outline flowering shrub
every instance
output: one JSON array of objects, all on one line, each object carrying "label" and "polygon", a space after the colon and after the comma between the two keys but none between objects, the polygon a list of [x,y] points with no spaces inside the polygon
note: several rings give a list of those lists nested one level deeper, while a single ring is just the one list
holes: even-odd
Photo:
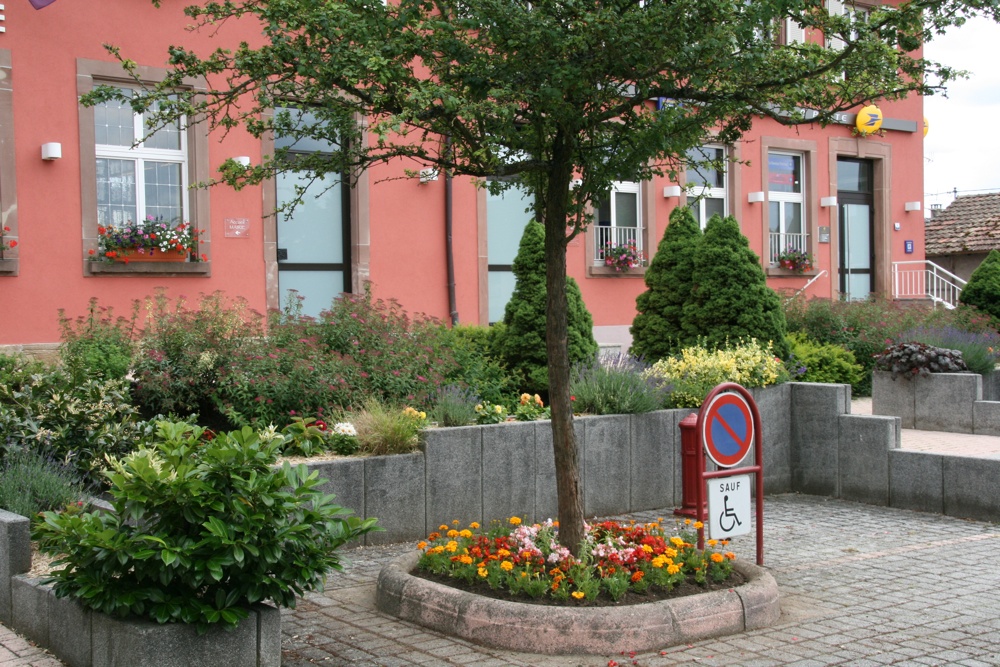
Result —
[{"label": "flowering shrub", "polygon": [[472,390],[453,384],[448,384],[438,389],[435,396],[432,411],[433,416],[440,426],[448,427],[468,425],[476,420],[475,406],[479,403],[479,398]]},{"label": "flowering shrub", "polygon": [[722,382],[734,382],[746,387],[761,387],[787,381],[787,373],[781,360],[772,355],[770,344],[762,347],[754,338],[734,346],[712,351],[700,346],[686,348],[677,356],[660,360],[649,369],[648,374],[663,383],[673,384],[673,390],[667,400],[667,407],[679,408],[690,407],[699,407],[710,390]]},{"label": "flowering shrub", "polygon": [[5,239],[5,235],[9,233],[11,230],[9,226],[3,226],[0,230],[0,259],[4,259],[4,252],[7,250],[12,250],[18,246],[18,241],[13,239]]},{"label": "flowering shrub", "polygon": [[[98,248],[91,258],[98,261],[112,262],[116,259],[145,254],[157,249],[165,253],[176,253],[198,261],[198,241],[201,231],[184,222],[174,224],[148,216],[145,221],[137,223],[130,222],[123,226],[98,227]],[[200,259],[205,260],[205,256],[201,254]]]},{"label": "flowering shrub", "polygon": [[626,354],[604,355],[589,363],[577,365],[571,378],[571,392],[574,398],[574,411],[598,415],[617,414],[639,414],[661,409],[671,389],[648,375],[649,365],[637,358]]},{"label": "flowering shrub", "polygon": [[544,402],[538,394],[531,395],[526,393],[522,393],[519,399],[519,403],[516,407],[514,413],[515,418],[519,421],[534,421],[540,419],[549,419],[551,415],[550,409],[544,406]]},{"label": "flowering shrub", "polygon": [[616,244],[612,241],[608,241],[602,250],[605,266],[613,268],[618,272],[626,272],[632,269],[642,266],[644,262],[644,256],[637,248],[635,242],[629,242],[622,244]]},{"label": "flowering shrub", "polygon": [[331,447],[334,452],[343,455],[349,455],[355,453],[358,448],[357,432],[353,424],[346,422],[338,422],[328,431]]},{"label": "flowering shrub", "polygon": [[938,348],[915,342],[908,342],[895,345],[886,349],[876,359],[876,369],[891,372],[893,380],[899,375],[910,376],[921,375],[925,376],[931,373],[954,373],[968,370],[960,351]]},{"label": "flowering shrub", "polygon": [[813,269],[813,259],[810,253],[790,247],[778,255],[777,260],[778,265],[782,268],[793,271],[799,274]]},{"label": "flowering shrub", "polygon": [[476,405],[475,408],[477,424],[493,424],[505,422],[507,418],[508,414],[507,408],[500,404],[493,404],[489,402],[484,402]]},{"label": "flowering shrub", "polygon": [[694,547],[696,537],[690,528],[700,528],[701,524],[688,521],[684,531],[669,537],[659,522],[643,524],[606,521],[586,526],[586,535],[580,559],[576,558],[557,541],[558,524],[550,519],[541,524],[525,525],[519,517],[512,517],[505,523],[495,522],[486,532],[476,522],[464,529],[442,525],[417,546],[422,552],[418,569],[459,580],[469,586],[484,586],[528,598],[549,598],[570,604],[605,597],[618,602],[628,592],[641,594],[654,591],[668,591],[685,581],[700,584],[725,581],[730,575],[735,554],[715,552],[714,547],[727,544],[709,540],[707,549],[701,552]]},{"label": "flowering shrub", "polygon": [[1000,360],[1000,335],[994,330],[975,332],[963,330],[953,326],[929,327],[925,326],[904,333],[897,339],[901,342],[914,341],[939,348],[959,351],[968,369],[975,373],[985,375],[993,371]]}]

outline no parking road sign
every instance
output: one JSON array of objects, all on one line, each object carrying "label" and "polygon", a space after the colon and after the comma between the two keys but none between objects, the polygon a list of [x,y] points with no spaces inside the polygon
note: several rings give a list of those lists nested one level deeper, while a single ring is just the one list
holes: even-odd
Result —
[{"label": "no parking road sign", "polygon": [[733,467],[743,460],[750,451],[754,440],[754,421],[748,401],[741,393],[716,393],[703,408],[702,429],[701,437],[707,454],[718,466],[725,468]]}]

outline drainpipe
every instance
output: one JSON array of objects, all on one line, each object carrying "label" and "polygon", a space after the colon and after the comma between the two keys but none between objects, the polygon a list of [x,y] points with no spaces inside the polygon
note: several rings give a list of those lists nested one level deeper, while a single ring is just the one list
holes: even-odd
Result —
[{"label": "drainpipe", "polygon": [[[459,322],[459,317],[457,309],[456,286],[453,241],[453,181],[451,171],[446,169],[445,178],[445,221],[446,243],[446,253],[449,311],[452,325],[456,326]],[[450,136],[445,136],[445,143],[446,153],[450,154],[451,144]]]}]

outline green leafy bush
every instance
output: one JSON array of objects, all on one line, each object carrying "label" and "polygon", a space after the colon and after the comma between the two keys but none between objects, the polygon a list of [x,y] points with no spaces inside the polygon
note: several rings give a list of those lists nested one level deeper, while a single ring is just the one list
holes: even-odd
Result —
[{"label": "green leafy bush", "polygon": [[590,364],[578,364],[571,379],[571,390],[574,412],[600,415],[613,414],[639,414],[663,408],[671,387],[665,386],[647,373],[649,366],[631,355],[604,355]]},{"label": "green leafy bush", "polygon": [[443,326],[438,329],[435,350],[445,350],[454,360],[454,365],[450,371],[446,372],[444,383],[466,387],[481,399],[493,402],[503,402],[505,398],[517,393],[520,384],[516,375],[508,370],[502,361],[493,355],[494,340],[503,334],[505,329],[501,322],[491,327],[464,325],[448,328]]},{"label": "green leafy bush", "polygon": [[99,306],[97,297],[90,299],[87,314],[72,320],[67,317],[63,308],[58,311],[63,345],[60,351],[63,364],[75,381],[124,378],[130,369],[132,358],[132,345],[139,305],[135,304],[131,318],[114,317],[112,308]]},{"label": "green leafy bush", "polygon": [[132,404],[126,382],[122,380],[89,380],[75,382],[66,371],[15,358],[13,362],[4,360],[0,373],[0,447],[33,449],[73,469],[83,482],[89,485],[100,485],[103,480],[100,472],[105,468],[105,455],[119,456],[131,451],[151,432],[150,425],[140,418],[137,408]]},{"label": "green leafy bush", "polygon": [[694,255],[702,236],[702,232],[690,208],[681,206],[672,211],[669,224],[644,276],[647,290],[636,298],[637,314],[630,329],[633,341],[630,352],[651,362],[667,357],[694,342],[694,334],[685,328],[684,306],[691,300]]},{"label": "green leafy bush", "polygon": [[1000,321],[1000,252],[992,249],[985,259],[973,272],[967,284],[963,289],[959,298],[960,302],[966,305],[976,307],[991,317],[995,323]]},{"label": "green leafy bush", "polygon": [[899,338],[900,342],[918,342],[934,347],[960,351],[965,364],[970,371],[983,375],[993,372],[1000,358],[1000,335],[995,331],[971,332],[952,327],[928,327],[924,326],[904,333]]},{"label": "green leafy bush", "polygon": [[853,353],[839,345],[816,343],[800,332],[789,336],[793,356],[797,363],[805,367],[804,373],[798,376],[797,380],[805,382],[854,384],[860,381],[864,371],[855,361]]},{"label": "green leafy bush", "polygon": [[240,358],[246,348],[259,341],[265,331],[263,318],[248,308],[244,300],[229,300],[220,292],[201,296],[195,308],[191,308],[182,296],[172,303],[161,290],[156,295],[146,300],[146,324],[135,360],[134,396],[146,415],[200,413],[203,423],[226,422],[217,415],[215,393],[222,368],[232,359]]},{"label": "green leafy bush", "polygon": [[159,621],[196,624],[200,631],[217,622],[231,627],[247,616],[246,606],[268,598],[280,606],[295,607],[296,596],[322,587],[327,572],[341,567],[336,548],[374,529],[377,520],[352,517],[315,488],[322,482],[303,466],[274,468],[282,438],[263,440],[250,428],[220,434],[206,443],[202,429],[182,423],[160,422],[153,445],[114,462],[110,477],[113,512],[74,514],[46,513],[33,532],[42,552],[58,557],[50,578],[57,596],[74,598],[86,606],[114,616],[134,615]]},{"label": "green leafy bush", "polygon": [[0,464],[0,508],[27,517],[35,517],[39,512],[57,509],[79,500],[83,492],[74,474],[56,463],[35,452],[24,450],[9,453]]},{"label": "green leafy bush", "polygon": [[[513,266],[516,281],[514,291],[506,306],[503,320],[505,327],[497,337],[495,352],[513,372],[519,374],[525,383],[522,388],[531,393],[546,393],[548,386],[548,358],[546,344],[546,312],[547,308],[546,267],[544,248],[544,226],[530,221],[525,228]],[[578,285],[568,276],[566,287],[568,307],[567,317],[568,355],[570,364],[588,361],[596,355],[598,347],[593,337],[593,320],[583,301]]]},{"label": "green leafy bush", "polygon": [[748,388],[766,386],[786,381],[787,373],[780,359],[775,357],[769,346],[761,346],[755,339],[712,351],[704,346],[685,348],[678,356],[660,360],[649,369],[648,374],[662,385],[672,385],[672,391],[667,399],[666,408],[691,408],[700,406],[711,389],[724,382],[734,382]]}]

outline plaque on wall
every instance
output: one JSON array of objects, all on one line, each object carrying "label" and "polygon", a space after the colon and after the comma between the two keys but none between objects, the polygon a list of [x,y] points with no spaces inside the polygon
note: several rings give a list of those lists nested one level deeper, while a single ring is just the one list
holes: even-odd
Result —
[{"label": "plaque on wall", "polygon": [[228,238],[248,238],[250,229],[250,220],[247,218],[224,218],[225,231],[224,236]]},{"label": "plaque on wall", "polygon": [[830,243],[830,226],[820,226],[818,229],[818,241],[821,243]]}]

